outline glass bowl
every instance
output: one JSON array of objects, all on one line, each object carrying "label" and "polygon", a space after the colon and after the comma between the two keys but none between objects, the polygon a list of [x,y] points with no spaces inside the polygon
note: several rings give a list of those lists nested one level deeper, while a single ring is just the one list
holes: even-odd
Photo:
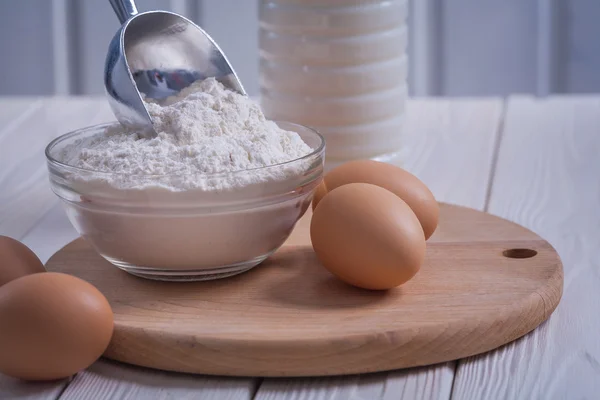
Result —
[{"label": "glass bowl", "polygon": [[[67,146],[99,133],[112,124],[96,125],[65,134],[51,142],[46,149],[47,164],[52,190],[62,201],[69,219],[78,232],[102,257],[126,272],[149,279],[182,281],[218,279],[241,273],[259,264],[282,245],[310,204],[315,189],[322,179],[324,164],[325,142],[320,134],[310,128],[287,122],[275,122],[283,129],[296,132],[314,150],[304,157],[280,164],[255,169],[215,174],[173,175],[132,175],[94,171],[70,166],[58,161],[57,156]],[[221,182],[233,183],[223,188]]]}]

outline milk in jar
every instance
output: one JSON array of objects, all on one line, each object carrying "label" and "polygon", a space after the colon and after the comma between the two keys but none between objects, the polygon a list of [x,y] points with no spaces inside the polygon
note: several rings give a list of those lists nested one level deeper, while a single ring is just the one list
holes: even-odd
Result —
[{"label": "milk in jar", "polygon": [[407,0],[260,0],[260,74],[261,104],[267,118],[296,122],[316,128],[327,140],[327,168],[355,159],[369,158],[400,165],[403,148],[403,118],[407,94]]}]

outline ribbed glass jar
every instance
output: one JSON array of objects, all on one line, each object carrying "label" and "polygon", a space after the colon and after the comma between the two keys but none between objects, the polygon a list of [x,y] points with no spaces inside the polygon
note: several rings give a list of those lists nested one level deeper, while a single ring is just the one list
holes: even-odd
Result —
[{"label": "ribbed glass jar", "polygon": [[262,108],[269,119],[286,120],[314,127],[325,136],[327,143],[326,169],[354,159],[370,158],[401,165],[403,117],[407,94],[407,20],[408,0],[260,0],[260,82]]}]

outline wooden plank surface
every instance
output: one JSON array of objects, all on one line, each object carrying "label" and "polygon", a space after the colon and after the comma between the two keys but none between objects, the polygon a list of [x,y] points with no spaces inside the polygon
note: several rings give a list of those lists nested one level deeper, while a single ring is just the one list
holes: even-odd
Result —
[{"label": "wooden plank surface", "polygon": [[[453,399],[505,398],[530,399],[595,398],[600,388],[599,322],[597,315],[600,308],[600,276],[596,252],[600,241],[598,209],[600,190],[597,159],[600,152],[600,98],[558,99],[539,102],[526,98],[516,98],[510,104],[494,186],[491,195],[490,211],[528,226],[555,245],[565,264],[565,294],[557,312],[543,327],[519,341],[494,352],[462,362],[454,386]],[[485,132],[476,121],[499,120],[501,108],[499,102],[488,102],[487,110],[465,108],[471,102],[454,103],[424,101],[411,103],[410,109],[423,107],[422,113],[411,111],[422,123],[420,132],[411,133],[408,140],[412,149],[405,165],[429,184],[437,197],[443,200],[482,208],[486,195],[485,187],[467,177],[489,176],[490,156],[494,145],[494,133]],[[257,398],[337,399],[353,398],[448,398],[452,387],[453,363],[430,368],[334,379],[266,380]],[[24,229],[20,223],[4,224],[6,216],[29,206],[30,196],[21,196],[22,203],[5,207],[5,196],[1,195],[0,232],[25,240],[44,259],[73,236],[64,213],[55,203],[46,205],[48,212],[26,214],[20,221],[33,229]],[[78,375],[69,390],[77,395],[81,384],[86,393],[115,398],[166,398],[169,394],[158,377],[148,381],[128,377],[134,368],[100,361],[83,374]],[[22,141],[45,142],[42,132],[55,129],[51,118],[43,119],[35,126],[24,113],[28,108],[31,115],[43,115],[34,100],[24,106],[4,107],[6,99],[0,101],[0,141],[7,140],[0,149],[0,163],[6,171],[12,167],[4,159],[16,134],[21,133]],[[26,384],[0,375],[0,398],[56,398],[64,387],[63,383]],[[38,148],[22,158],[10,158],[20,165],[32,160],[43,165]],[[1,179],[3,193],[19,193],[8,173]],[[188,377],[190,382],[172,384],[187,387],[201,377]],[[88,108],[102,107],[102,102],[88,102]],[[194,399],[211,392],[205,388]],[[241,398],[249,398],[252,394],[249,389]],[[472,161],[487,160],[483,165]],[[213,389],[218,383],[206,384]],[[24,145],[19,150],[29,151]]]},{"label": "wooden plank surface", "polygon": [[260,400],[290,399],[297,400],[373,400],[377,399],[388,400],[408,399],[412,400],[439,399],[448,399],[450,394],[454,369],[454,363],[446,363],[431,367],[407,369],[386,373],[380,373],[327,378],[293,379],[271,379],[264,381],[260,387],[255,399]]},{"label": "wooden plank surface", "polygon": [[259,380],[213,377],[172,373],[140,368],[108,361],[99,361],[82,373],[78,374],[60,397],[61,400],[84,400],[111,399],[134,400],[171,399],[184,400],[188,399],[215,400],[247,400],[251,399]]},{"label": "wooden plank surface", "polygon": [[[461,363],[455,384],[453,398],[593,398],[599,389],[598,344],[599,275],[595,253],[599,241],[597,209],[599,192],[597,156],[600,152],[597,133],[600,127],[600,102],[597,98],[557,99],[539,103],[526,97],[511,101],[495,182],[491,195],[490,211],[528,226],[555,244],[565,263],[565,295],[556,315],[542,328],[518,342],[495,352]],[[468,194],[477,183],[464,179],[464,174],[481,177],[489,173],[489,164],[482,168],[473,168],[472,159],[485,159],[485,147],[471,145],[481,141],[469,128],[474,122],[464,122],[467,116],[478,122],[477,112],[457,111],[455,117],[441,111],[442,101],[437,112],[423,112],[421,138],[415,133],[410,135],[413,155],[409,155],[406,166],[431,185],[436,197],[448,201],[476,206],[485,199],[485,190],[481,187],[476,196]],[[343,392],[369,399],[372,393],[387,398],[447,398],[452,384],[453,364],[436,367],[330,380],[268,380],[261,388],[258,398],[283,398],[282,393],[299,398],[345,398]],[[42,214],[42,224],[37,213],[21,220],[35,227],[28,232],[16,223],[12,232],[0,220],[0,229],[5,234],[24,238],[44,259],[72,237],[62,209],[54,203],[46,205],[50,211]],[[48,384],[26,384],[0,376],[0,398],[55,398],[64,385]],[[53,127],[46,121],[36,127],[26,115],[18,125],[27,128],[10,127],[30,106],[24,108],[0,107],[0,138],[21,132],[28,141],[37,132]],[[128,384],[127,372],[117,378],[103,371],[102,361],[87,371],[96,383],[88,388],[92,392],[116,384],[119,388]],[[463,143],[458,132],[437,127],[465,125],[467,139]],[[3,175],[3,192],[11,192],[12,180]],[[148,398],[159,397],[164,393],[157,384]],[[13,204],[11,208],[2,208],[2,217],[19,208]],[[448,172],[448,159],[454,159],[456,163]],[[19,163],[36,157],[33,151]],[[30,113],[41,115],[35,105]],[[22,196],[23,204],[27,205],[28,196]],[[89,378],[78,376],[82,383]],[[420,169],[419,164],[427,164],[427,168]],[[4,196],[0,202],[4,206]]]},{"label": "wooden plank surface", "polygon": [[556,311],[547,322],[529,335],[496,351],[461,361],[458,369],[452,399],[596,399],[600,390],[600,267],[598,252],[600,241],[600,133],[600,97],[551,98],[546,100],[537,100],[527,97],[515,97],[509,102],[489,207],[490,212],[507,218],[530,228],[554,245],[563,261],[565,277],[563,298]]},{"label": "wooden plank surface", "polygon": [[110,119],[109,106],[102,103],[91,102],[92,107],[87,99],[67,98],[54,98],[46,101],[33,100],[29,108],[17,115],[13,121],[6,124],[0,132],[0,158],[2,165],[0,172],[0,202],[2,209],[0,216],[0,234],[21,238],[50,208],[56,201],[54,194],[50,191],[44,153],[45,148],[49,141],[60,135],[81,127]]},{"label": "wooden plank surface", "polygon": [[[499,100],[413,100],[408,105],[407,114],[405,167],[424,181],[430,188],[438,200],[483,209],[503,110],[503,103]],[[261,400],[294,399],[314,399],[343,400],[351,398],[368,399],[449,399],[454,373],[454,363],[446,363],[428,368],[403,370],[372,375],[314,379],[266,379],[260,387],[256,398]]]}]

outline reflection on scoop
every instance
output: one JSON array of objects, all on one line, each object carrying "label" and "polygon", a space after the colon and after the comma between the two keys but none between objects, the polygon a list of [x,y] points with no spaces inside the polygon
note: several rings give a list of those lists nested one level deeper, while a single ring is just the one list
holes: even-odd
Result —
[{"label": "reflection on scoop", "polygon": [[243,87],[222,51],[208,34],[191,21],[177,14],[164,11],[153,11],[138,13],[133,0],[110,0],[122,25],[110,44],[106,60],[104,81],[110,105],[116,117],[122,124],[147,132],[150,137],[155,136],[152,119],[146,108],[143,98],[160,100],[174,95],[197,80],[211,77],[215,77],[230,89],[246,95]]}]

